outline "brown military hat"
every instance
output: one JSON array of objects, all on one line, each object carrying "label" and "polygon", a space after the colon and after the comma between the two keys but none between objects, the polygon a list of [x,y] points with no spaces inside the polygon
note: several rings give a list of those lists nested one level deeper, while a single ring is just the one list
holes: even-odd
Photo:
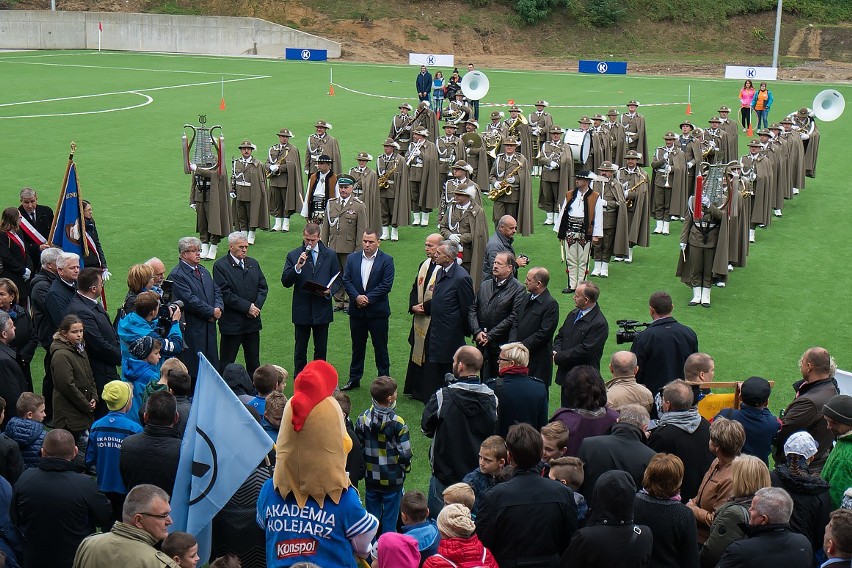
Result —
[{"label": "brown military hat", "polygon": [[598,168],[599,171],[609,171],[613,172],[617,171],[617,168],[609,161],[604,161]]},{"label": "brown military hat", "polygon": [[591,120],[594,121],[603,121],[606,119],[605,118],[602,114],[598,113],[597,113],[592,116],[591,115]]},{"label": "brown military hat", "polygon": [[715,123],[719,123],[720,125],[721,121],[720,118],[718,116],[714,116],[710,118],[708,122],[711,124]]},{"label": "brown military hat", "polygon": [[515,138],[510,136],[503,140],[502,145],[505,146],[519,146],[519,141]]},{"label": "brown military hat", "polygon": [[256,146],[248,140],[243,140],[238,147],[239,149],[248,148],[253,149],[251,150],[256,150]]},{"label": "brown military hat", "polygon": [[451,169],[459,169],[467,171],[469,173],[473,173],[473,167],[464,160],[457,160],[451,167]]},{"label": "brown military hat", "polygon": [[372,161],[373,157],[368,153],[363,151],[358,153],[356,157],[356,161]]},{"label": "brown military hat", "polygon": [[664,136],[663,137],[664,140],[673,140],[677,139],[677,136],[673,133],[675,132],[666,132]]},{"label": "brown military hat", "polygon": [[748,144],[748,147],[754,147],[761,148],[764,146],[763,145],[759,140],[755,139]]},{"label": "brown military hat", "polygon": [[516,106],[512,106],[509,108],[509,112],[522,112],[522,109],[515,105]]},{"label": "brown military hat", "polygon": [[412,130],[412,134],[416,134],[424,137],[428,137],[429,135],[429,130],[422,126],[420,126]]},{"label": "brown military hat", "polygon": [[628,102],[626,106],[639,106],[639,102],[637,100],[633,99]]},{"label": "brown military hat", "polygon": [[784,129],[783,128],[780,124],[776,123],[773,124],[769,126],[769,130],[776,130],[781,131]]},{"label": "brown military hat", "polygon": [[403,103],[398,106],[399,109],[406,109],[410,111],[414,109],[413,108],[411,104],[407,103]]},{"label": "brown military hat", "polygon": [[293,137],[293,133],[288,129],[284,128],[282,129],[281,129],[277,135],[280,137]]},{"label": "brown military hat", "polygon": [[428,100],[424,100],[419,103],[418,108],[428,108],[431,106],[429,101]]},{"label": "brown military hat", "polygon": [[453,191],[454,195],[467,195],[468,197],[472,197],[470,191],[474,187],[469,183],[464,183],[466,184],[461,184],[455,187]]},{"label": "brown military hat", "polygon": [[458,123],[456,122],[447,120],[443,126],[442,127],[443,129],[452,128],[458,129]]},{"label": "brown military hat", "polygon": [[757,132],[758,136],[764,136],[771,137],[772,135],[771,131],[769,129],[763,128],[765,129],[762,129]]},{"label": "brown military hat", "polygon": [[578,123],[583,124],[592,124],[592,122],[589,118],[588,116],[582,116],[578,121]]},{"label": "brown military hat", "polygon": [[464,121],[464,124],[470,124],[474,126],[474,129],[478,129],[479,128],[479,124],[476,120],[470,119]]},{"label": "brown military hat", "polygon": [[497,111],[493,111],[492,113],[491,111],[490,117],[492,120],[501,118],[504,116],[501,112]]},{"label": "brown military hat", "polygon": [[619,113],[614,109],[609,109],[608,113],[607,111],[607,116],[618,116]]},{"label": "brown military hat", "polygon": [[641,154],[635,150],[629,150],[625,155],[625,159],[637,159],[637,160],[642,158]]},{"label": "brown military hat", "polygon": [[791,118],[787,117],[786,117],[779,121],[779,124],[793,124],[793,120]]},{"label": "brown military hat", "polygon": [[704,130],[698,127],[696,127],[693,132],[693,134],[697,137],[702,137],[704,133]]},{"label": "brown military hat", "polygon": [[391,146],[397,149],[399,149],[399,145],[396,141],[391,138],[387,138],[383,144],[384,147]]},{"label": "brown military hat", "polygon": [[332,129],[332,125],[329,123],[323,120],[318,120],[316,124],[315,123],[315,128],[319,128]]},{"label": "brown military hat", "polygon": [[556,133],[560,134],[564,134],[564,130],[560,127],[556,125],[554,125],[550,128],[549,133],[552,134]]},{"label": "brown military hat", "polygon": [[680,123],[679,127],[682,128],[685,126],[689,126],[692,131],[693,129],[694,131],[695,127],[690,121],[682,121],[684,122]]},{"label": "brown military hat", "polygon": [[724,113],[722,112],[729,113],[731,112],[731,109],[728,107],[724,105],[722,105],[718,110],[719,113]]},{"label": "brown military hat", "polygon": [[547,101],[543,100],[540,100],[536,102],[534,106],[539,107],[537,106],[548,107],[549,105],[549,103]]},{"label": "brown military hat", "polygon": [[796,116],[800,118],[806,118],[810,116],[810,109],[804,107],[800,109],[796,112]]}]

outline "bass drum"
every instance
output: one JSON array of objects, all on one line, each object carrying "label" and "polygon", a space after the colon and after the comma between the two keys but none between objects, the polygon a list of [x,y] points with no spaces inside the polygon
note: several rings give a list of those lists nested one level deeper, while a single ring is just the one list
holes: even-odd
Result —
[{"label": "bass drum", "polygon": [[592,141],[590,132],[579,129],[570,129],[565,131],[563,140],[571,149],[574,162],[578,164],[585,164],[591,155],[592,147]]}]

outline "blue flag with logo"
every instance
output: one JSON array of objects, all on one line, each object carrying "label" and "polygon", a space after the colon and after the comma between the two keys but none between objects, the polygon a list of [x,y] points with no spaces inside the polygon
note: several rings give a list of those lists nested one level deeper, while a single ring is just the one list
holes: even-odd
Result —
[{"label": "blue flag with logo", "polygon": [[86,243],[85,232],[82,220],[82,200],[79,190],[76,165],[73,161],[69,160],[65,178],[48,240],[53,246],[60,248],[66,252],[75,253],[83,257],[88,254],[88,247]]},{"label": "blue flag with logo", "polygon": [[239,488],[272,448],[272,440],[227,385],[203,354],[199,352],[199,368],[195,391],[181,448],[180,460],[171,502],[173,524],[169,530],[187,532],[197,537],[202,564],[208,559],[211,551],[212,520]]}]

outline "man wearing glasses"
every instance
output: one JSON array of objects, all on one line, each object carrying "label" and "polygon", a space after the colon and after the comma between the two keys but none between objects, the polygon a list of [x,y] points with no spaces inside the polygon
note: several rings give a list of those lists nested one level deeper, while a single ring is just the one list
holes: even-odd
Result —
[{"label": "man wearing glasses", "polygon": [[105,568],[119,566],[141,566],[160,565],[174,568],[178,566],[165,554],[153,547],[165,538],[172,521],[170,515],[169,495],[158,486],[143,484],[132,489],[125,500],[121,522],[115,523],[109,532],[94,535],[84,540],[77,551],[73,566],[77,568]]}]

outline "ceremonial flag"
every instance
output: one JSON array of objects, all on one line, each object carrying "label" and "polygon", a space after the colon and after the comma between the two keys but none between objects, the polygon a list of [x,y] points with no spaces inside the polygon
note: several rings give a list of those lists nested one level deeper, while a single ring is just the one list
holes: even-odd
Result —
[{"label": "ceremonial flag", "polygon": [[173,524],[169,530],[187,532],[196,536],[199,544],[199,554],[203,563],[209,559],[211,549],[212,519],[230,499],[272,448],[272,440],[227,385],[203,354],[199,352],[199,368],[195,392],[182,444],[179,464],[171,503]]},{"label": "ceremonial flag", "polygon": [[48,239],[51,245],[60,248],[64,251],[78,254],[82,258],[88,255],[89,250],[83,220],[82,198],[80,194],[76,167],[72,154],[69,160],[62,189],[59,198],[54,218]]}]

